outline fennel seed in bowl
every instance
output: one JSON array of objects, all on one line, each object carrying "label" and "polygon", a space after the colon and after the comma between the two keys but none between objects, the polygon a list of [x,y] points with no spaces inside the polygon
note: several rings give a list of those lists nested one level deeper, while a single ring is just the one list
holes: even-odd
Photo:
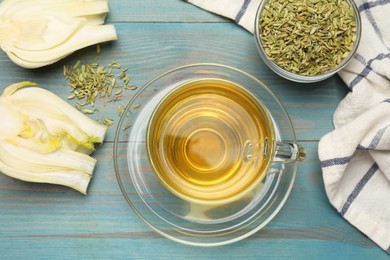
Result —
[{"label": "fennel seed in bowl", "polygon": [[[266,2],[261,5],[257,15],[256,26],[257,41],[265,55],[267,60],[275,64],[281,69],[293,74],[305,77],[309,77],[328,73],[331,74],[340,69],[352,56],[357,47],[358,40],[360,39],[360,19],[358,11],[352,0],[289,0],[285,1],[271,0],[263,0]],[[299,81],[305,81],[303,78]]]}]

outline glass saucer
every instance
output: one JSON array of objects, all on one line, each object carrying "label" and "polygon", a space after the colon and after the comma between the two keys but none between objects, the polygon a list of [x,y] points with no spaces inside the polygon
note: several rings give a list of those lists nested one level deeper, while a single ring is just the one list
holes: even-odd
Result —
[{"label": "glass saucer", "polygon": [[270,112],[273,120],[278,141],[296,143],[294,130],[290,119],[284,108],[272,92],[261,82],[252,76],[237,69],[217,64],[193,64],[171,70],[153,79],[142,88],[137,93],[129,102],[119,121],[114,140],[114,166],[118,183],[125,199],[134,212],[147,224],[160,234],[168,238],[181,243],[198,246],[216,246],[235,242],[247,237],[259,230],[272,220],[282,207],[291,191],[296,176],[297,162],[288,163],[274,162],[269,172],[253,193],[238,200],[221,205],[207,205],[186,201],[174,195],[160,182],[148,160],[146,142],[146,131],[151,115],[161,99],[172,89],[188,81],[207,78],[228,80],[236,83],[245,88],[258,98]]}]

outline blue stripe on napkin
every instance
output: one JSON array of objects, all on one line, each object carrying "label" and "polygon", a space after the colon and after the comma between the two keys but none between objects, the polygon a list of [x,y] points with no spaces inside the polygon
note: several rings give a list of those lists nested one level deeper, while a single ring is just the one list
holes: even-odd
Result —
[{"label": "blue stripe on napkin", "polygon": [[383,135],[384,134],[388,127],[383,127],[385,128],[380,129],[374,137],[368,147],[368,149],[373,150],[377,147]]},{"label": "blue stripe on napkin", "polygon": [[[380,1],[370,2],[365,2],[361,5],[358,8],[361,13],[365,13],[365,15],[368,19],[373,28],[375,33],[378,37],[379,42],[381,42],[384,47],[390,52],[390,48],[389,47],[386,43],[383,37],[381,30],[378,26],[371,11],[371,9],[377,6],[390,4],[390,0],[378,0]],[[380,53],[380,54],[365,64],[365,67],[362,72],[357,75],[350,83],[348,87],[351,89],[359,83],[363,78],[367,77],[370,72],[372,72],[371,64],[375,61],[390,58],[390,54],[388,53]],[[359,60],[359,56],[355,55],[355,60],[356,58],[359,62],[363,61]]]},{"label": "blue stripe on napkin", "polygon": [[375,173],[379,168],[379,167],[375,162],[371,167],[366,173],[363,177],[358,183],[355,188],[352,192],[348,197],[347,200],[343,206],[341,211],[340,212],[341,215],[344,216],[348,210],[351,205],[368,182]]},{"label": "blue stripe on napkin", "polygon": [[363,4],[359,6],[359,11],[362,12],[362,11],[370,9],[379,5],[385,5],[389,3],[390,3],[390,0],[378,0],[380,1],[369,2],[363,3]]},{"label": "blue stripe on napkin", "polygon": [[238,23],[241,19],[242,17],[245,13],[251,1],[252,0],[244,0],[244,2],[236,16],[234,20]]},{"label": "blue stripe on napkin", "polygon": [[321,166],[322,168],[329,167],[337,165],[343,165],[349,163],[351,159],[351,156],[346,157],[334,158],[330,159],[321,161]]},{"label": "blue stripe on napkin", "polygon": [[368,146],[369,147],[366,147],[360,144],[357,146],[356,150],[374,150],[378,145],[387,129],[388,129],[388,126],[386,126],[378,131]]},{"label": "blue stripe on napkin", "polygon": [[390,53],[381,53],[374,58],[368,61],[365,67],[362,71],[361,73],[357,74],[357,75],[351,82],[348,87],[351,89],[357,85],[361,80],[368,76],[369,73],[373,71],[371,65],[374,61],[379,61],[381,60],[390,58]]},{"label": "blue stripe on napkin", "polygon": [[[378,37],[381,43],[390,51],[390,50],[385,41],[384,40],[381,30],[378,26],[378,25],[371,11],[372,11],[371,8],[367,8],[369,9],[364,9],[366,16],[370,22],[374,29],[374,31]],[[386,4],[390,3],[390,1],[386,2],[388,3],[383,3]]]}]

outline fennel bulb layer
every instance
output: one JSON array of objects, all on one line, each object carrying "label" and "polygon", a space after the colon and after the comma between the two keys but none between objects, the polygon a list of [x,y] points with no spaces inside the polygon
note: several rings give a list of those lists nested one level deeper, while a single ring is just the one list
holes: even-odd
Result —
[{"label": "fennel bulb layer", "polygon": [[86,194],[88,185],[92,177],[96,160],[89,155],[95,150],[95,145],[103,142],[108,127],[98,123],[88,117],[50,91],[35,86],[36,83],[26,81],[9,85],[0,97],[0,115],[2,119],[0,126],[0,172],[7,175],[24,181],[57,184],[67,186]]}]

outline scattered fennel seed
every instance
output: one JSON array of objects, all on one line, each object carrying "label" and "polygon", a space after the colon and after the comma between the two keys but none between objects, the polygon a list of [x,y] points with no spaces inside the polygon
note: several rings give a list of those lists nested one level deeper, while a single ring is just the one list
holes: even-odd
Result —
[{"label": "scattered fennel seed", "polygon": [[119,105],[117,107],[117,115],[120,116],[121,116],[121,115],[123,111],[123,107]]},{"label": "scattered fennel seed", "polygon": [[101,122],[105,125],[109,126],[113,125],[113,119],[111,118],[105,118],[101,119]]},{"label": "scattered fennel seed", "polygon": [[[122,95],[124,90],[134,90],[138,87],[128,87],[131,78],[125,73],[128,71],[128,67],[121,69],[122,65],[118,61],[114,60],[108,65],[105,66],[95,62],[88,64],[82,64],[79,59],[74,65],[64,65],[63,72],[66,80],[71,89],[68,98],[69,100],[76,99],[75,107],[85,114],[93,114],[99,110],[93,108],[97,105],[96,100],[100,99],[100,104],[105,108],[108,102],[118,102],[122,100]],[[110,118],[97,118],[97,119],[106,125],[113,125],[114,119]],[[122,113],[125,106],[121,104],[121,110],[118,109],[118,115]],[[97,44],[96,49],[97,54],[100,54],[101,49]],[[98,57],[94,60],[97,61]]]},{"label": "scattered fennel seed", "polygon": [[92,110],[88,109],[84,109],[82,112],[86,114],[92,114],[95,112]]},{"label": "scattered fennel seed", "polygon": [[124,127],[123,128],[122,130],[124,131],[133,126],[133,124],[129,124]]},{"label": "scattered fennel seed", "polygon": [[76,97],[76,95],[74,93],[72,94],[67,97],[68,99],[72,99]]},{"label": "scattered fennel seed", "polygon": [[113,60],[109,66],[108,64],[109,67],[117,69],[121,69],[121,64],[119,63],[115,60]]}]

